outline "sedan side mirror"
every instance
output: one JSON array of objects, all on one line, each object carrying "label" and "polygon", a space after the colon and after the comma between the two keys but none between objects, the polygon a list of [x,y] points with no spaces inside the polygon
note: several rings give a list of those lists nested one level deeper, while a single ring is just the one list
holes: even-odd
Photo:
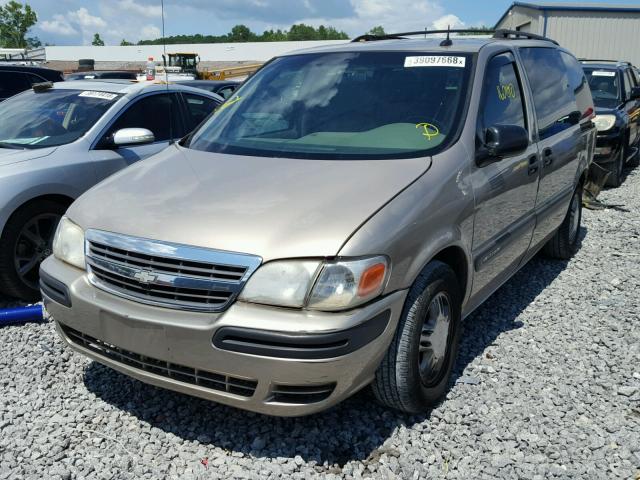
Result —
[{"label": "sedan side mirror", "polygon": [[640,87],[633,87],[631,91],[630,99],[634,100],[635,99],[640,99]]},{"label": "sedan side mirror", "polygon": [[119,130],[118,130],[113,134],[112,143],[116,147],[147,144],[155,142],[155,136],[150,130],[143,128],[124,128]]},{"label": "sedan side mirror", "polygon": [[489,163],[486,161],[496,160],[502,157],[519,153],[525,150],[529,144],[529,137],[527,131],[520,126],[514,125],[495,125],[486,129],[484,133],[484,145],[479,148],[477,157],[478,163]]}]

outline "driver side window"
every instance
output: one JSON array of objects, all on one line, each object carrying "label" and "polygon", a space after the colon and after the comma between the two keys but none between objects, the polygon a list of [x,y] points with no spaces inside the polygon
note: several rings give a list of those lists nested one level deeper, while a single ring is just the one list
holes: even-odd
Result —
[{"label": "driver side window", "polygon": [[515,64],[506,54],[495,56],[489,63],[485,74],[484,89],[484,97],[481,105],[479,118],[481,130],[497,125],[516,125],[526,129],[525,109],[518,77],[515,68]]},{"label": "driver side window", "polygon": [[156,142],[163,141],[168,141],[172,136],[174,140],[183,137],[186,133],[181,121],[181,114],[180,107],[175,94],[165,94],[167,93],[147,96],[137,101],[128,107],[120,116],[108,131],[107,137],[111,136],[117,131],[124,128],[145,128],[149,130],[154,134]]}]

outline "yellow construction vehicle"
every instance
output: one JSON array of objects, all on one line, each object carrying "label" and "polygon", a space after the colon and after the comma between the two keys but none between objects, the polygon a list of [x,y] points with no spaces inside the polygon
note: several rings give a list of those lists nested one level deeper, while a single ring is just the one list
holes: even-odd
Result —
[{"label": "yellow construction vehicle", "polygon": [[177,53],[172,53],[168,54],[168,60],[166,69],[168,73],[172,73],[193,74],[197,79],[208,80],[222,80],[236,77],[252,75],[257,69],[261,67],[261,64],[252,64],[213,70],[197,68],[200,61],[200,56],[196,53],[190,53],[181,52]]}]

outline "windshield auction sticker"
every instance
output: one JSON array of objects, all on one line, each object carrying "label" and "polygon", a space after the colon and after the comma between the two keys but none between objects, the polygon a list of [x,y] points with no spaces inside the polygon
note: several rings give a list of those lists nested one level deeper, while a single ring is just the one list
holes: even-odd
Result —
[{"label": "windshield auction sticker", "polygon": [[112,100],[117,97],[117,94],[110,93],[106,92],[94,91],[82,91],[78,96],[82,97],[97,98],[107,100]]},{"label": "windshield auction sticker", "polygon": [[592,74],[594,76],[613,77],[616,75],[615,71],[593,71]]},{"label": "windshield auction sticker", "polygon": [[410,56],[405,58],[404,68],[417,67],[459,67],[464,68],[466,58],[457,56]]}]

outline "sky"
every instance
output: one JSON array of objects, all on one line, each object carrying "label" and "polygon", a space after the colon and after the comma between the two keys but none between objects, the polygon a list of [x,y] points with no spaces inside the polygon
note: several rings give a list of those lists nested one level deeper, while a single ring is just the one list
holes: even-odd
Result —
[{"label": "sky", "polygon": [[[365,32],[374,26],[381,25],[389,32],[417,30],[425,28],[457,28],[484,25],[492,26],[511,4],[512,0],[165,0],[165,33],[169,35],[202,33],[218,35],[226,33],[236,24],[245,24],[257,33],[270,29],[286,29],[294,23],[304,23],[316,26],[321,24],[333,26],[354,36]],[[161,0],[26,0],[38,14],[38,22],[30,31],[28,36],[36,36],[44,43],[59,45],[79,45],[91,43],[94,33],[98,33],[107,45],[118,45],[123,38],[131,42],[161,37]],[[625,3],[618,0],[603,0],[607,3]],[[0,0],[1,5],[9,0]]]}]

